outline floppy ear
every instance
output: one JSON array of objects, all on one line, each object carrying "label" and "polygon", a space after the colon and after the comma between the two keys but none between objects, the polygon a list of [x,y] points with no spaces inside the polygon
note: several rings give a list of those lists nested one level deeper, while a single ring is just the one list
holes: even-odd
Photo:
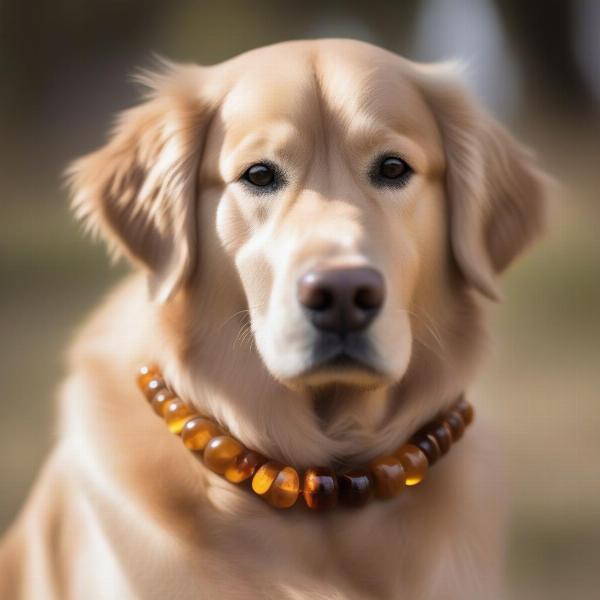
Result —
[{"label": "floppy ear", "polygon": [[439,125],[446,156],[446,186],[449,203],[451,247],[457,264],[468,282],[481,293],[492,299],[498,299],[496,276],[508,266],[543,229],[545,218],[545,198],[550,179],[540,171],[531,153],[512,138],[502,126],[481,110],[465,90],[452,65],[432,65],[420,68],[419,83]]},{"label": "floppy ear", "polygon": [[102,235],[107,241],[114,256],[124,254],[148,272],[151,296],[165,302],[194,269],[196,225],[195,210],[197,195],[196,184],[204,130],[207,115],[197,92],[190,86],[193,80],[197,86],[200,67],[170,67],[169,72],[145,76],[143,80],[151,89],[144,103],[121,114],[107,144],[99,150],[74,162],[67,173],[72,194],[72,205],[77,216],[89,230]]}]

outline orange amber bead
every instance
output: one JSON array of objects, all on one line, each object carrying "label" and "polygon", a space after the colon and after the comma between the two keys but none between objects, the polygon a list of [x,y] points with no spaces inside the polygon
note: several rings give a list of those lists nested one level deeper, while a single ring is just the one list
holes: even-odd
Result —
[{"label": "orange amber bead", "polygon": [[169,429],[172,433],[179,434],[182,430],[187,420],[194,415],[193,411],[179,398],[175,397],[167,402],[163,411],[163,415]]},{"label": "orange amber bead", "polygon": [[163,379],[156,375],[154,375],[147,383],[145,389],[143,390],[146,397],[150,402],[156,394],[160,391],[166,389],[166,385]]},{"label": "orange amber bead", "polygon": [[261,466],[257,471],[252,480],[252,488],[255,493],[262,496],[267,494],[281,469],[283,468],[283,464],[273,461],[269,461]]},{"label": "orange amber bead", "polygon": [[336,475],[334,471],[325,467],[315,467],[307,470],[304,475],[303,490],[303,495],[306,503],[309,508],[319,510],[329,509],[336,506],[338,499],[338,485]]},{"label": "orange amber bead", "polygon": [[254,476],[252,482],[252,487],[255,493],[262,496],[269,504],[277,508],[290,508],[296,501],[300,493],[299,478],[297,471],[291,467],[282,465],[274,461],[269,461],[260,467]]},{"label": "orange amber bead", "polygon": [[373,497],[373,477],[367,470],[359,469],[352,469],[343,472],[338,475],[339,499],[341,504],[350,507],[357,508],[365,505]]},{"label": "orange amber bead", "polygon": [[165,414],[165,409],[169,402],[176,397],[170,390],[166,389],[162,389],[155,394],[150,403],[154,411],[160,416],[164,418]]},{"label": "orange amber bead", "polygon": [[267,459],[262,455],[253,451],[247,451],[237,457],[232,465],[228,467],[225,473],[225,477],[230,481],[234,483],[239,483],[248,479],[253,476],[257,469],[265,463]]},{"label": "orange amber bead", "polygon": [[465,428],[464,422],[460,414],[456,411],[451,411],[445,415],[444,420],[448,425],[450,429],[452,436],[452,441],[455,442],[459,440],[463,436]]},{"label": "orange amber bead", "polygon": [[237,440],[225,435],[221,435],[211,439],[205,447],[203,457],[204,463],[210,470],[221,475],[225,474],[228,468],[233,465],[238,456],[242,454],[245,449]]},{"label": "orange amber bead", "polygon": [[410,444],[405,444],[395,453],[404,468],[406,476],[406,486],[412,486],[418,484],[424,479],[428,468],[428,461],[426,455],[417,446]]},{"label": "orange amber bead", "polygon": [[404,468],[398,457],[392,456],[385,456],[378,458],[371,462],[370,466],[374,479],[376,495],[382,498],[391,498],[399,494],[405,488],[406,476]]},{"label": "orange amber bead", "polygon": [[186,448],[193,451],[202,451],[211,439],[216,437],[222,435],[222,432],[216,424],[209,419],[199,416],[188,419],[185,423],[181,432],[181,438]]},{"label": "orange amber bead", "polygon": [[265,498],[269,504],[277,508],[288,508],[294,505],[300,493],[300,487],[299,476],[296,470],[292,467],[286,466],[279,472],[272,485],[267,496]]},{"label": "orange amber bead", "polygon": [[143,366],[138,370],[137,382],[140,389],[145,392],[146,387],[149,381],[158,375],[158,369],[153,366]]}]

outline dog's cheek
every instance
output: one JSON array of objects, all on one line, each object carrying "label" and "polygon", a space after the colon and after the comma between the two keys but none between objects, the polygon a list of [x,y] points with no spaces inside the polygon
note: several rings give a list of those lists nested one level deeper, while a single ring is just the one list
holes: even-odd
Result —
[{"label": "dog's cheek", "polygon": [[432,186],[422,192],[418,206],[409,222],[405,224],[405,231],[403,238],[403,249],[399,252],[403,255],[402,276],[403,299],[407,308],[414,308],[416,304],[421,304],[435,297],[439,292],[440,287],[448,277],[449,247],[447,218],[443,190],[438,186]]},{"label": "dog's cheek", "polygon": [[216,210],[216,231],[221,244],[225,250],[230,256],[234,257],[239,250],[247,241],[251,232],[250,226],[233,194],[225,193],[221,199]]},{"label": "dog's cheek", "polygon": [[413,338],[409,311],[402,308],[402,303],[396,298],[390,298],[390,306],[387,313],[381,314],[382,318],[375,321],[371,334],[371,341],[378,354],[381,368],[393,382],[400,380],[406,371],[412,354]]},{"label": "dog's cheek", "polygon": [[261,354],[272,354],[273,332],[270,323],[270,308],[274,277],[273,268],[264,249],[272,245],[267,229],[258,225],[252,218],[252,208],[246,206],[231,194],[223,197],[217,210],[216,229],[221,244],[234,263],[249,314],[251,327]]},{"label": "dog's cheek", "polygon": [[284,254],[273,239],[265,231],[262,236],[258,234],[252,236],[236,255],[236,267],[241,279],[248,305],[251,321],[251,326],[258,350],[271,374],[277,378],[284,379],[294,375],[303,368],[305,359],[303,349],[306,344],[307,335],[298,304],[295,300],[295,286],[290,285],[288,270],[283,266],[284,261],[276,258]]},{"label": "dog's cheek", "polygon": [[273,273],[272,268],[262,250],[261,240],[256,236],[252,236],[240,247],[235,256],[235,263],[244,291],[250,315],[253,321],[253,327],[257,324],[259,319],[265,319],[268,311],[273,283]]}]

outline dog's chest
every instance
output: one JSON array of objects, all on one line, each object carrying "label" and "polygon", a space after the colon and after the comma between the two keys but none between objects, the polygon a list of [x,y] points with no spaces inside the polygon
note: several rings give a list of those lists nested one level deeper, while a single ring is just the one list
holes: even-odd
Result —
[{"label": "dog's chest", "polygon": [[353,510],[339,509],[327,514],[269,512],[256,519],[242,519],[231,522],[225,533],[221,527],[213,538],[217,544],[224,580],[239,577],[239,585],[254,586],[256,595],[249,597],[306,598],[330,598],[349,599],[412,597],[403,595],[419,584],[420,574],[424,565],[436,560],[436,554],[444,544],[430,528],[433,517],[428,514],[432,507],[430,499],[421,504],[413,497],[386,502],[376,502],[363,509]]}]

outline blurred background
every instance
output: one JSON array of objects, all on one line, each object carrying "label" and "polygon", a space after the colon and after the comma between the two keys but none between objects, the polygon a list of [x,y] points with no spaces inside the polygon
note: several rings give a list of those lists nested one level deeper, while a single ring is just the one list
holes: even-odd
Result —
[{"label": "blurred background", "polygon": [[600,581],[600,205],[600,3],[595,0],[407,0],[400,2],[287,2],[221,0],[214,3],[179,0],[58,0],[34,3],[0,0],[0,66],[3,74],[0,98],[0,448],[0,532],[6,528],[21,505],[54,438],[54,391],[64,372],[63,354],[76,326],[127,267],[110,267],[102,248],[84,239],[69,213],[60,175],[68,161],[102,144],[114,113],[135,103],[138,91],[129,79],[136,67],[151,65],[153,51],[175,60],[211,64],[253,47],[292,38],[351,37],[375,43],[416,60],[464,59],[469,65],[470,84],[492,112],[537,151],[545,168],[562,183],[551,231],[545,241],[508,273],[504,283],[505,301],[491,310],[493,346],[474,395],[480,411],[496,422],[505,444],[513,504],[508,569],[511,599],[597,598]]}]

